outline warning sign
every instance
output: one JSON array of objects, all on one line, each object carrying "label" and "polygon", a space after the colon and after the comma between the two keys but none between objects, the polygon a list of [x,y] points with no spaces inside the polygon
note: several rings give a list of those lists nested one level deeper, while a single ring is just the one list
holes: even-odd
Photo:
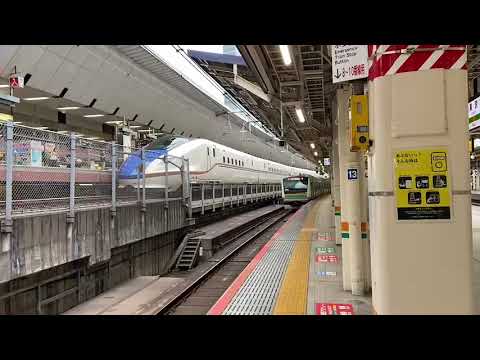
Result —
[{"label": "warning sign", "polygon": [[451,202],[450,181],[448,174],[447,148],[431,149],[399,150],[394,155],[396,200],[398,220],[417,220],[450,219],[450,206]]},{"label": "warning sign", "polygon": [[317,303],[315,307],[316,313],[318,315],[352,315],[354,314],[353,309],[353,305],[351,304],[347,304],[327,303]]},{"label": "warning sign", "polygon": [[332,45],[332,79],[333,83],[358,79],[365,78],[368,76],[368,45]]}]

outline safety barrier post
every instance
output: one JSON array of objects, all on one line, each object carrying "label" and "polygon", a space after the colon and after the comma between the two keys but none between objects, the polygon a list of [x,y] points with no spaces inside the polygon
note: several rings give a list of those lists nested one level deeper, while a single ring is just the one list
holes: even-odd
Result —
[{"label": "safety barrier post", "polygon": [[165,172],[165,209],[168,209],[168,203],[169,199],[168,192],[168,162],[167,155],[164,156]]},{"label": "safety barrier post", "polygon": [[146,210],[146,189],[145,168],[145,153],[143,147],[141,150],[141,182],[142,194],[140,211],[141,221],[141,225],[142,233],[145,237],[146,231],[146,222],[145,218]]},{"label": "safety barrier post", "polygon": [[204,215],[204,204],[205,194],[204,183],[201,183],[201,214]]},{"label": "safety barrier post", "polygon": [[70,176],[69,207],[69,212],[66,219],[67,223],[67,241],[72,243],[72,255],[74,259],[78,257],[78,244],[76,240],[73,235],[73,228],[75,216],[74,210],[75,204],[75,190],[76,168],[76,138],[73,132],[70,136]]},{"label": "safety barrier post", "polygon": [[212,212],[215,212],[215,183],[213,183],[212,186]]},{"label": "safety barrier post", "polygon": [[225,208],[225,186],[223,182],[222,184],[222,210],[226,209]]},{"label": "safety barrier post", "polygon": [[13,131],[13,122],[8,122],[6,125],[6,172],[5,179],[6,183],[5,200],[6,204],[5,211],[5,218],[4,223],[2,229],[2,252],[6,252],[10,251],[11,245],[11,235],[13,230],[12,213],[12,199],[13,177]]},{"label": "safety barrier post", "polygon": [[111,183],[112,199],[112,203],[110,213],[111,214],[110,219],[110,227],[112,232],[112,236],[113,236],[115,227],[116,209],[116,176],[117,170],[116,172],[117,161],[116,146],[114,142],[112,142],[111,145],[111,161],[112,165],[111,166],[112,178]]},{"label": "safety barrier post", "polygon": [[192,188],[190,179],[189,160],[190,159],[185,159],[186,165],[186,172],[187,182],[186,180],[188,195],[188,217],[191,218],[192,218]]}]

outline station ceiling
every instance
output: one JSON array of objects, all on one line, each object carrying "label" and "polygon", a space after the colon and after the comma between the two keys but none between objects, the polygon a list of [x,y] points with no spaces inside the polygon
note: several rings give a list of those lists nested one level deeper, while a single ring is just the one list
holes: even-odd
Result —
[{"label": "station ceiling", "polygon": [[[314,157],[313,151],[319,152],[319,157],[326,156],[331,145],[332,125],[332,101],[336,88],[332,82],[330,45],[289,45],[292,61],[289,67],[285,65],[278,45],[236,45],[244,61],[236,65],[236,74],[261,88],[263,92],[269,95],[269,99],[258,96],[236,83],[233,64],[192,51],[188,54],[231,95],[270,130],[279,137],[281,136],[281,117],[283,117],[284,138],[290,145],[309,159],[315,162],[318,158]],[[480,50],[478,45],[468,45],[468,77],[471,85],[473,80],[480,77]],[[299,123],[294,110],[298,104],[304,109],[305,123]],[[311,142],[315,143],[315,151],[310,147]],[[279,110],[283,102],[283,114]]]}]

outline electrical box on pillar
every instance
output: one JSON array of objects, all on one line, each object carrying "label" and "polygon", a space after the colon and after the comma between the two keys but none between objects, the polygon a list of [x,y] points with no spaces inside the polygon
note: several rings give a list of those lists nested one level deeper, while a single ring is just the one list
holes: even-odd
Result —
[{"label": "electrical box on pillar", "polygon": [[368,100],[366,95],[352,95],[350,98],[350,151],[354,152],[367,151],[369,146],[369,127]]}]

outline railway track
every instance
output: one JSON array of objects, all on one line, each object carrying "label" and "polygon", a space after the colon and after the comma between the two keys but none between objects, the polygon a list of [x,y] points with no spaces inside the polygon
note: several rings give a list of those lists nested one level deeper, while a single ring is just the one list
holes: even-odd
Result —
[{"label": "railway track", "polygon": [[237,235],[235,241],[229,241],[230,245],[219,252],[207,261],[211,265],[208,270],[202,273],[181,292],[167,303],[156,315],[197,315],[206,314],[209,310],[227,289],[235,279],[243,270],[271,237],[283,224],[287,219],[287,217],[293,213],[293,209],[285,209]]}]

